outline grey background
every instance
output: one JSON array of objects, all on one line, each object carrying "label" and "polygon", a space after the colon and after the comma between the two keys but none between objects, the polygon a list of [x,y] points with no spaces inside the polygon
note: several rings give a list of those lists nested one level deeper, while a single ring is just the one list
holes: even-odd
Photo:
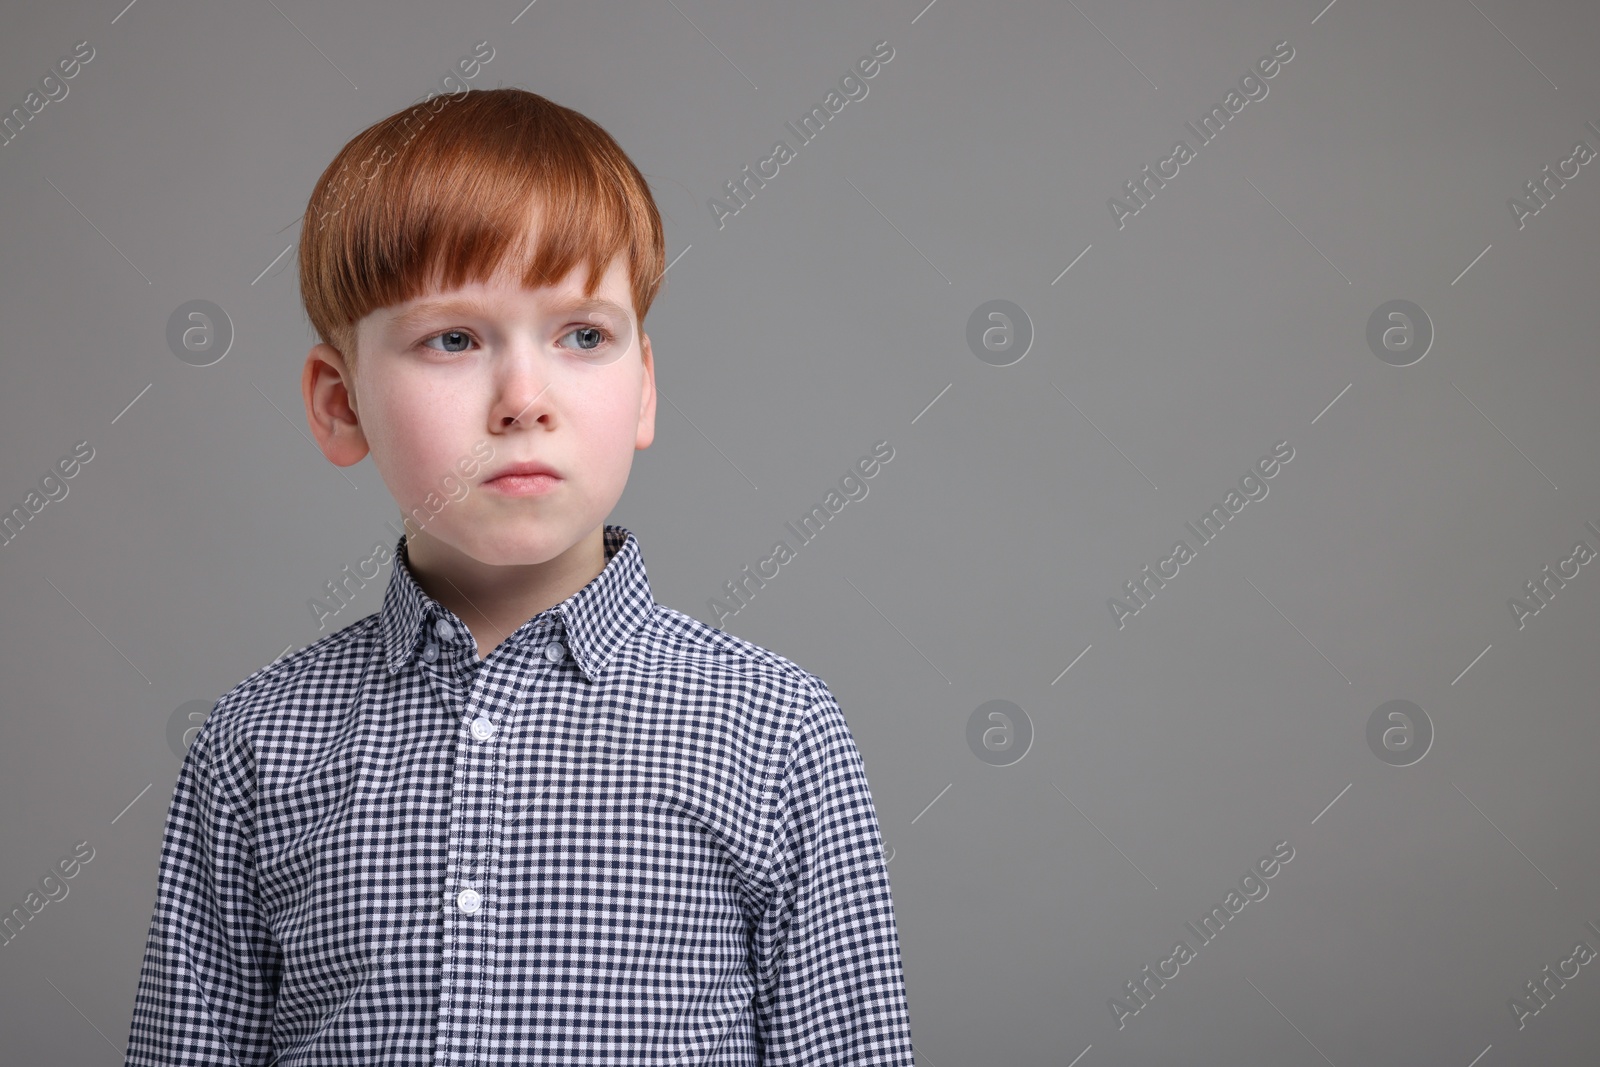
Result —
[{"label": "grey background", "polygon": [[[0,553],[5,694],[0,727],[0,906],[15,907],[79,840],[96,854],[0,953],[0,1059],[22,1063],[120,1064],[154,895],[160,834],[180,760],[165,738],[170,717],[321,635],[307,603],[398,514],[369,460],[340,472],[308,442],[297,380],[312,336],[297,296],[293,246],[314,179],[349,136],[427,93],[479,39],[496,49],[474,86],[521,85],[606,126],[653,183],[673,265],[649,318],[661,395],[657,431],[612,519],[638,533],[658,600],[710,622],[724,584],[757,560],[880,439],[896,450],[869,487],[723,628],[789,656],[830,682],[863,752],[888,852],[919,1064],[962,1064],[1579,1064],[1600,1049],[1600,967],[1588,966],[1519,1031],[1507,1001],[1600,924],[1596,759],[1600,576],[1588,565],[1520,630],[1507,602],[1600,522],[1595,289],[1600,166],[1589,164],[1520,230],[1506,204],[1581,139],[1600,149],[1600,8],[1572,2],[1107,3],[623,4],[231,3],[12,4],[0,37],[0,110],[9,110],[80,39],[97,55],[0,155],[1,505],[8,510],[80,439],[96,456]],[[1105,604],[1282,439],[1294,460],[1122,630]],[[1282,839],[1296,850],[1270,887],[1120,1030],[1109,1004]],[[895,50],[868,88],[720,230],[707,205],[882,39]],[[1282,39],[1296,56],[1120,231],[1108,204]],[[193,298],[224,307],[237,335],[221,362],[194,368],[167,349],[167,316]],[[1393,298],[1420,304],[1437,333],[1425,359],[1397,369],[1366,346],[1367,317]],[[993,298],[1024,308],[1036,336],[1024,360],[995,368],[967,348],[968,315]],[[1395,698],[1417,703],[1436,733],[1421,762],[1391,767],[1364,740],[1368,716]],[[967,745],[972,710],[1001,698],[1025,710],[1034,740],[1021,761],[993,767]],[[379,609],[387,568],[336,624]]]}]

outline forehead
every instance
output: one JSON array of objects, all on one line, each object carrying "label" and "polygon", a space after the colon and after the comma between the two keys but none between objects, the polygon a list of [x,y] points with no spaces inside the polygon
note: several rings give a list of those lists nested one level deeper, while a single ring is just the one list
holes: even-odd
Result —
[{"label": "forehead", "polygon": [[521,263],[509,256],[486,282],[470,282],[447,290],[434,281],[417,296],[397,304],[375,310],[366,319],[374,326],[402,329],[444,313],[470,313],[491,315],[532,313],[552,316],[581,315],[593,312],[632,320],[634,313],[626,256],[618,256],[608,267],[591,295],[583,291],[589,268],[581,261],[554,283],[529,287],[524,284]]}]

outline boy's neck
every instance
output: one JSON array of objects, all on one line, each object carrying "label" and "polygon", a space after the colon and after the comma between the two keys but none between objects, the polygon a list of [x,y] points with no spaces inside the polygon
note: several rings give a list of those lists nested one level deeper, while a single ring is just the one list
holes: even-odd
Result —
[{"label": "boy's neck", "polygon": [[561,554],[541,564],[498,566],[485,564],[433,538],[424,531],[407,541],[407,560],[413,578],[421,590],[461,619],[475,638],[479,659],[485,659],[514,631],[537,614],[568,599],[600,574],[606,565],[603,523]]}]

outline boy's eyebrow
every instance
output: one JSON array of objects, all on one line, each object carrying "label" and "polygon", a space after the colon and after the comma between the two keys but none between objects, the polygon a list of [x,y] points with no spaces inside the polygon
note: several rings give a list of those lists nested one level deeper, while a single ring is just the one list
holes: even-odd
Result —
[{"label": "boy's eyebrow", "polygon": [[[395,316],[390,322],[390,329],[406,332],[437,316],[457,314],[489,315],[490,311],[485,305],[471,298],[456,298],[425,302]],[[590,311],[605,311],[627,321],[630,317],[627,309],[607,298],[594,297],[562,300],[551,306],[555,314],[577,314]]]}]

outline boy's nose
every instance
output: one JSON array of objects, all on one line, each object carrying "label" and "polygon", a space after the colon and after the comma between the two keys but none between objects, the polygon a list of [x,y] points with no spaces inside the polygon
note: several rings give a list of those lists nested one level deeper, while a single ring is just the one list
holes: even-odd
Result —
[{"label": "boy's nose", "polygon": [[524,389],[508,389],[502,396],[502,405],[506,410],[501,413],[500,420],[501,427],[509,427],[516,424],[526,424],[537,419],[544,408],[543,400],[553,383],[545,383],[538,391],[518,406],[518,397],[528,391]]}]

